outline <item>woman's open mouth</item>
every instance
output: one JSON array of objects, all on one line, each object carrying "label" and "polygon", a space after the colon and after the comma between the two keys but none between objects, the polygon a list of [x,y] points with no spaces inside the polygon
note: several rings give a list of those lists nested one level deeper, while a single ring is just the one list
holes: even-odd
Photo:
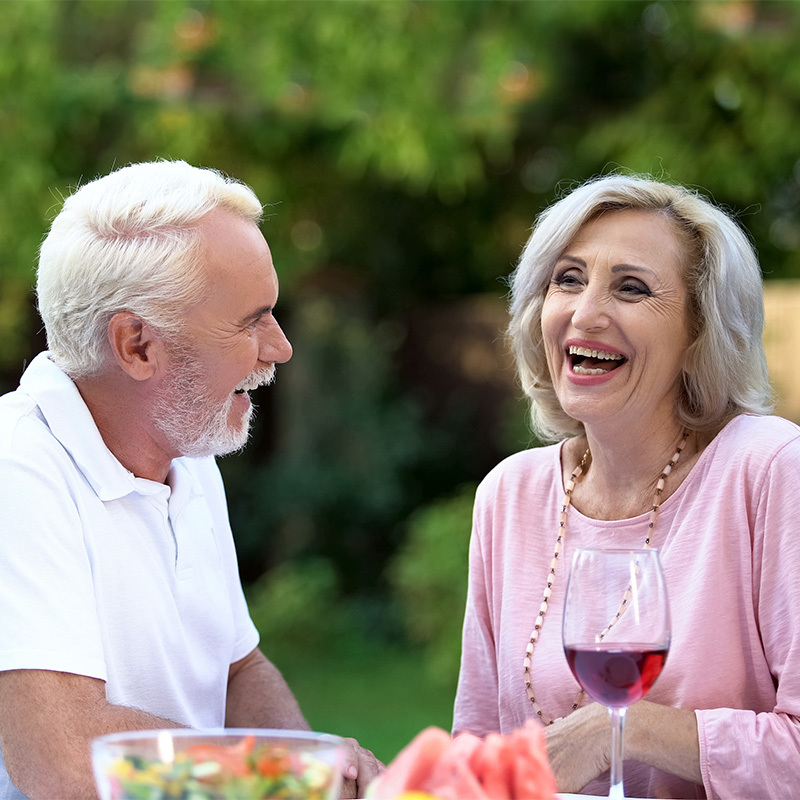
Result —
[{"label": "woman's open mouth", "polygon": [[571,345],[568,349],[568,357],[572,371],[578,375],[599,375],[609,373],[623,364],[627,360],[622,354],[613,352]]}]

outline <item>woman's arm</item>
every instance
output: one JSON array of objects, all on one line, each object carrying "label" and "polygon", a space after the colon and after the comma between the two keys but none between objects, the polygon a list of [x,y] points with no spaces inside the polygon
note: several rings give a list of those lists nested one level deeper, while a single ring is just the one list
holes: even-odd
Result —
[{"label": "woman's arm", "polygon": [[500,730],[498,707],[498,682],[496,654],[490,615],[486,575],[490,568],[482,549],[480,531],[476,516],[469,547],[469,577],[462,640],[461,663],[454,707],[453,734],[463,731],[468,731],[478,735]]}]

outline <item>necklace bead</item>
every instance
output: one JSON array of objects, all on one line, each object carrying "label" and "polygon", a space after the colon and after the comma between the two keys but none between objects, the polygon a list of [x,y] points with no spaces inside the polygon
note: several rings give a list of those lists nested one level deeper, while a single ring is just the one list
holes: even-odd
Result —
[{"label": "necklace bead", "polygon": [[[532,684],[531,667],[533,654],[543,626],[556,575],[556,568],[562,548],[567,518],[573,491],[591,457],[591,451],[587,448],[579,464],[571,474],[565,485],[565,493],[559,517],[559,528],[541,605],[527,646],[523,664],[523,672],[526,694],[537,717],[547,726],[555,720],[547,716],[537,702]],[[662,494],[667,478],[678,461],[685,446],[690,432],[685,430],[675,453],[660,475],[657,482],[649,518],[644,546],[650,548]],[[599,636],[603,638],[621,615],[627,604],[628,598],[624,596],[619,610],[614,618]],[[578,693],[571,707],[571,711],[577,710],[582,701],[585,693],[582,688]]]}]

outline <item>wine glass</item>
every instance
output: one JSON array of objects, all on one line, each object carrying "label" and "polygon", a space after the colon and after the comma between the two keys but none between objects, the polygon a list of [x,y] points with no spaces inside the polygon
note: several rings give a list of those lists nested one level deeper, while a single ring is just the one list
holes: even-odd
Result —
[{"label": "wine glass", "polygon": [[670,644],[670,618],[665,583],[658,552],[654,549],[630,550],[609,550],[582,548],[575,551],[567,588],[563,619],[563,644],[568,663],[578,682],[590,697],[609,708],[612,727],[612,742],[609,798],[624,799],[623,776],[623,751],[624,723],[627,707],[645,696],[662,670]]}]

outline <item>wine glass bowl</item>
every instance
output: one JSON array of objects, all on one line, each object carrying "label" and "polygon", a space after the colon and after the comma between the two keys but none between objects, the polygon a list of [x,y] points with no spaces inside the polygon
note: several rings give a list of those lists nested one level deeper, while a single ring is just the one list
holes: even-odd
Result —
[{"label": "wine glass bowl", "polygon": [[611,798],[623,798],[622,767],[624,718],[627,707],[645,697],[663,669],[670,643],[670,617],[664,576],[657,549],[609,550],[582,548],[575,551],[567,589],[563,619],[563,645],[568,664],[579,684],[591,698],[609,708],[612,722]]},{"label": "wine glass bowl", "polygon": [[607,643],[599,643],[594,645],[565,647],[568,663],[574,675],[588,695],[598,702],[610,708],[628,707],[645,696],[660,673],[666,658],[667,648]]}]

